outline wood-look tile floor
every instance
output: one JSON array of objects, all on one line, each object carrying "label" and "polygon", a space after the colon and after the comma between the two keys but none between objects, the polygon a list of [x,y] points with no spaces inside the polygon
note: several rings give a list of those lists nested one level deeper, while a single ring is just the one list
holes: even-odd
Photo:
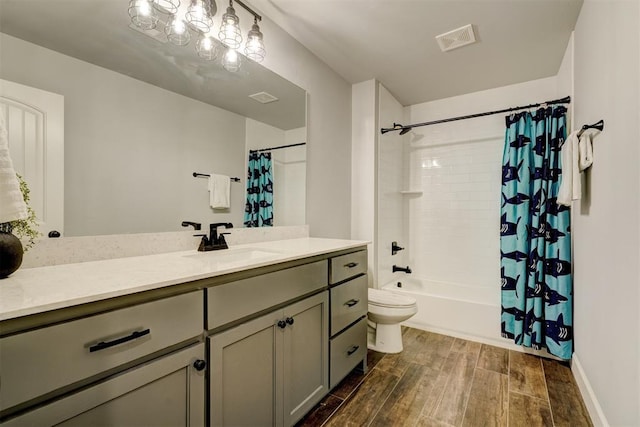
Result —
[{"label": "wood-look tile floor", "polygon": [[403,328],[404,352],[397,354],[385,354],[369,351],[367,375],[353,371],[300,422],[298,426],[474,426],[507,426],[511,427],[560,426],[593,426],[569,367],[564,363],[474,342],[410,328]]}]

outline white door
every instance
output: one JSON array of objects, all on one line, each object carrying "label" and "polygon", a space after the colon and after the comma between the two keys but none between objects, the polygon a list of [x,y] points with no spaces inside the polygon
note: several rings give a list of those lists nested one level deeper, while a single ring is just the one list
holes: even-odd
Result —
[{"label": "white door", "polygon": [[63,234],[64,194],[64,96],[0,79],[0,112],[4,117],[7,125],[10,154],[16,171],[24,178],[30,189],[30,205],[34,210],[38,219],[41,233],[46,237],[49,232],[55,230]]}]

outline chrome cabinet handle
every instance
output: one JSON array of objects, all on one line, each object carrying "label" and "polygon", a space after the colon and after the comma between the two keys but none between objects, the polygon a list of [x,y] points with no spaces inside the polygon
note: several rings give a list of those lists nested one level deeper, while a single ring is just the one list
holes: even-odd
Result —
[{"label": "chrome cabinet handle", "polygon": [[356,352],[359,348],[359,347],[360,346],[356,345],[347,351],[347,355],[350,356]]},{"label": "chrome cabinet handle", "polygon": [[357,299],[352,299],[348,301],[343,304],[347,306],[349,307],[352,307],[356,305],[361,301]]},{"label": "chrome cabinet handle", "polygon": [[150,334],[150,329],[144,329],[146,330],[136,331],[132,332],[130,335],[105,342],[100,342],[93,346],[89,347],[89,352],[94,352],[106,349],[127,342],[137,339],[146,335]]},{"label": "chrome cabinet handle", "polygon": [[355,262],[351,262],[349,263],[344,265],[344,267],[351,268],[353,268],[357,266],[359,264]]}]

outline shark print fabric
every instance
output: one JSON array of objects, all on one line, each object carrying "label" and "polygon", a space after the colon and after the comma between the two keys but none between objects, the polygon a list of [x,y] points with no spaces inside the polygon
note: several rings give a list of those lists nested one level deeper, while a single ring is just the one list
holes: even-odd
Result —
[{"label": "shark print fabric", "polygon": [[267,152],[258,153],[253,151],[249,156],[247,179],[246,204],[245,203],[244,223],[245,227],[264,227],[273,226],[273,179],[271,153]]},{"label": "shark print fabric", "polygon": [[516,344],[537,349],[545,349],[552,354],[563,359],[570,359],[573,351],[571,243],[569,209],[556,205],[561,173],[560,149],[566,136],[566,108],[562,106],[539,108],[536,112],[524,112],[506,116],[505,144],[503,154],[500,235],[501,263],[501,327],[503,337],[513,339]]}]

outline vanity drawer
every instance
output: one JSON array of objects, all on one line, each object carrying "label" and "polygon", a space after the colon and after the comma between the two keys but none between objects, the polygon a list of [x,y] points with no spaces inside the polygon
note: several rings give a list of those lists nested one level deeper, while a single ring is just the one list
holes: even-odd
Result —
[{"label": "vanity drawer", "polygon": [[333,284],[337,283],[367,272],[367,251],[363,250],[330,259],[330,283]]},{"label": "vanity drawer", "polygon": [[368,307],[368,300],[367,275],[352,280],[330,289],[331,301],[331,335],[334,335],[367,313]]},{"label": "vanity drawer", "polygon": [[212,287],[206,289],[207,309],[207,329],[211,330],[240,319],[245,318],[291,300],[327,287],[327,267],[326,260],[324,260],[250,278]]},{"label": "vanity drawer", "polygon": [[367,351],[367,319],[365,317],[338,336],[330,340],[330,390],[334,387],[361,361],[365,359]]},{"label": "vanity drawer", "polygon": [[0,339],[0,376],[2,383],[0,390],[0,409],[5,409],[65,386],[184,341],[196,337],[202,333],[203,317],[203,292],[190,293],[101,314]]}]

